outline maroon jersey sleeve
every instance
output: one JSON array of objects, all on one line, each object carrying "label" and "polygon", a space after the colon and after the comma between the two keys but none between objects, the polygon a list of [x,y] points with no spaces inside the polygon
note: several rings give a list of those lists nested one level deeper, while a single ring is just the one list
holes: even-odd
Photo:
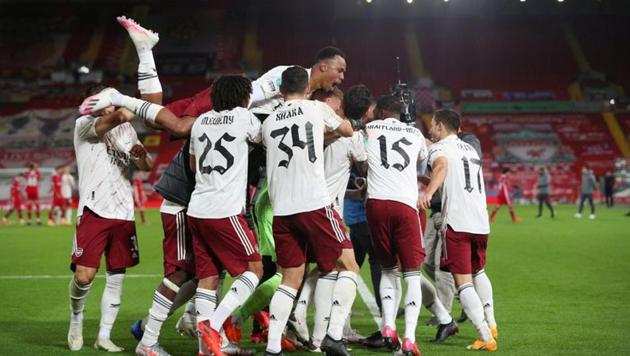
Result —
[{"label": "maroon jersey sleeve", "polygon": [[185,116],[191,116],[196,117],[212,109],[212,104],[210,98],[210,87],[207,88],[191,97],[182,99],[179,100],[166,105],[166,107],[176,115],[180,117]]}]

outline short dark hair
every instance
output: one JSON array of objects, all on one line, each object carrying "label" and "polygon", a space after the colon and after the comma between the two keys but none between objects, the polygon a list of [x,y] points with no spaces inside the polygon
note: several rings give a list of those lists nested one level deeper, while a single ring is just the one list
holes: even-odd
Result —
[{"label": "short dark hair", "polygon": [[221,76],[212,84],[210,96],[212,101],[213,109],[218,112],[218,111],[231,110],[238,106],[242,106],[245,100],[248,99],[252,92],[252,85],[249,79],[241,75],[224,75],[226,76]]},{"label": "short dark hair", "polygon": [[440,122],[452,131],[456,132],[460,130],[459,129],[461,124],[461,117],[459,113],[454,110],[450,109],[442,109],[434,111],[434,119],[436,123]]},{"label": "short dark hair", "polygon": [[87,97],[98,94],[99,93],[103,90],[107,88],[108,87],[102,84],[97,84],[95,85],[89,86],[85,91],[85,97]]},{"label": "short dark hair", "polygon": [[358,120],[366,113],[373,101],[370,90],[363,83],[352,87],[345,93],[343,100],[343,110],[345,115],[351,119]]},{"label": "short dark hair", "polygon": [[379,98],[376,103],[376,110],[380,110],[385,111],[392,113],[400,114],[402,111],[402,104],[399,98],[395,96],[391,95],[386,95]]},{"label": "short dark hair", "polygon": [[316,63],[321,61],[324,60],[332,59],[336,56],[341,56],[339,57],[345,58],[346,57],[344,52],[340,49],[336,47],[330,46],[326,46],[318,51],[316,57]]},{"label": "short dark hair", "polygon": [[303,67],[297,66],[292,66],[283,71],[282,76],[282,81],[280,87],[281,91],[284,95],[288,94],[303,93],[306,89],[308,85],[309,80],[309,76],[307,71]]},{"label": "short dark hair", "polygon": [[336,97],[343,101],[344,97],[344,94],[339,88],[335,87],[333,89],[329,90],[323,89],[325,88],[320,88],[316,90],[312,93],[310,98],[311,100],[324,101],[328,98],[332,97]]}]

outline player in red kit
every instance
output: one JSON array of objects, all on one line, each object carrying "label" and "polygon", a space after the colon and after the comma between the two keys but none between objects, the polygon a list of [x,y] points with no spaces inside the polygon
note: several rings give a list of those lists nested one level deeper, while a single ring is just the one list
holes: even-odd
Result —
[{"label": "player in red kit", "polygon": [[145,193],[142,179],[139,174],[136,174],[133,180],[134,198],[134,207],[139,211],[141,219],[142,224],[146,224],[145,212],[144,205],[147,200],[146,193]]},{"label": "player in red kit", "polygon": [[27,214],[28,221],[28,225],[32,225],[32,217],[31,213],[33,204],[35,206],[36,212],[35,212],[38,226],[41,224],[40,215],[39,190],[39,182],[41,178],[41,174],[38,169],[38,165],[34,162],[29,163],[29,170],[23,175],[26,180]]},{"label": "player in red kit", "polygon": [[2,221],[3,224],[8,224],[8,219],[15,209],[17,212],[18,217],[20,225],[25,223],[22,217],[22,203],[21,194],[20,181],[18,177],[15,177],[13,181],[11,186],[10,207],[9,209],[3,218]]},{"label": "player in red kit", "polygon": [[55,174],[51,178],[52,201],[48,216],[48,226],[55,226],[57,223],[55,216],[56,214],[56,210],[59,210],[62,218],[66,217],[65,216],[65,200],[63,199],[61,189],[62,191],[62,167],[57,167]]},{"label": "player in red kit", "polygon": [[501,175],[499,179],[499,185],[498,204],[493,210],[490,216],[490,222],[494,222],[496,219],[496,215],[501,207],[501,206],[506,205],[508,208],[513,222],[517,223],[521,221],[516,215],[512,203],[510,196],[509,188],[509,182],[508,175],[509,169],[504,168]]}]

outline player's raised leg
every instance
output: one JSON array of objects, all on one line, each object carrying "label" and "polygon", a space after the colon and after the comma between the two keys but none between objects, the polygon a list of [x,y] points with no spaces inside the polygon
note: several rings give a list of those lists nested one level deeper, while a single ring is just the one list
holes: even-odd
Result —
[{"label": "player's raised leg", "polygon": [[[161,103],[161,98],[162,88],[158,76],[155,61],[153,55],[152,48],[159,42],[159,35],[156,33],[143,27],[134,20],[121,15],[117,20],[127,31],[136,49],[139,58],[138,73],[138,88],[144,99],[154,102]],[[157,101],[143,97],[148,94],[161,94]]]}]

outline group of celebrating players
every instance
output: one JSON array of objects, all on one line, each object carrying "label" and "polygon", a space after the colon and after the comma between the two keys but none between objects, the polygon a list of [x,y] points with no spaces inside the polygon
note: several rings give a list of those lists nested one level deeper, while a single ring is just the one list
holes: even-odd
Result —
[{"label": "group of celebrating players", "polygon": [[[418,129],[400,122],[401,102],[396,96],[383,96],[374,103],[366,86],[353,86],[345,95],[337,88],[346,74],[345,54],[334,46],[320,49],[313,67],[277,66],[253,82],[241,75],[221,75],[209,88],[193,97],[162,106],[162,91],[152,52],[159,36],[126,17],[117,20],[127,30],[139,55],[138,88],[142,98],[129,97],[112,88],[93,87],[79,109],[83,116],[76,120],[74,141],[79,177],[79,208],[71,265],[74,274],[69,287],[71,315],[67,342],[71,350],[82,349],[83,309],[103,252],[106,257],[106,282],[101,304],[101,318],[95,348],[113,352],[122,351],[109,337],[119,308],[126,269],[140,262],[131,187],[125,175],[132,161],[139,170],[150,170],[152,162],[129,121],[139,118],[147,125],[186,140],[154,188],[165,198],[160,209],[164,233],[164,277],[154,294],[148,315],[131,327],[137,340],[136,356],[169,355],[158,341],[162,324],[176,309],[186,303],[186,311],[176,325],[179,331],[199,338],[199,355],[240,354],[241,327],[252,315],[255,322],[253,341],[266,342],[266,355],[277,355],[300,344],[308,350],[333,355],[350,355],[343,339],[356,292],[359,266],[341,214],[348,181],[365,205],[372,249],[381,270],[379,283],[373,280],[383,322],[375,336],[386,348],[409,355],[422,355],[416,343],[416,328],[421,305],[427,306],[439,324],[435,341],[442,342],[459,330],[430,281],[422,277],[421,265],[437,278],[438,271],[448,275],[446,289],[456,290],[465,313],[480,334],[468,349],[496,351],[497,326],[494,317],[491,283],[484,271],[489,225],[479,150],[458,137],[461,117],[454,110],[435,111],[428,141]],[[425,250],[419,212],[437,204],[441,222],[433,221],[432,245]],[[405,335],[399,341],[395,322],[402,295],[400,274],[408,287],[404,300]],[[309,338],[305,310],[312,299],[315,308],[313,333]],[[225,295],[220,292],[226,270],[235,278]],[[288,329],[295,335],[295,343],[285,338]],[[419,181],[427,187],[422,197],[418,192]],[[306,271],[309,262],[317,264],[313,271]]]}]

